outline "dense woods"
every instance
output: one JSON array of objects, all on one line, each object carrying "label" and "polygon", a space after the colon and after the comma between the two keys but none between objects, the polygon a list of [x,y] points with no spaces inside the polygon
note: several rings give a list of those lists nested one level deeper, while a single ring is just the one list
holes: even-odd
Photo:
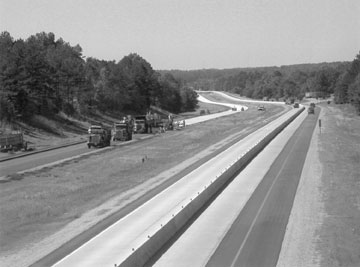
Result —
[{"label": "dense woods", "polygon": [[90,114],[95,111],[110,112],[117,114],[144,114],[152,104],[174,113],[191,110],[195,108],[197,104],[196,93],[179,82],[169,73],[163,75],[153,70],[150,64],[137,54],[131,54],[125,57],[118,62],[100,60],[93,58],[84,59],[80,45],[73,46],[61,39],[56,39],[53,33],[39,33],[24,40],[14,40],[8,32],[2,32],[0,36],[0,107],[0,119],[10,121],[19,120],[26,120],[35,114],[51,116],[61,111],[69,115],[84,114]]},{"label": "dense woods", "polygon": [[189,71],[172,70],[171,72],[175,78],[192,87],[196,90],[211,90],[232,92],[247,97],[259,99],[274,99],[278,100],[295,99],[300,99],[304,98],[306,94],[316,97],[325,97],[334,94],[335,103],[351,103],[360,114],[360,54],[358,54],[352,62],[342,62],[311,64],[305,64],[275,67],[243,68],[216,70],[218,69],[209,69]]},{"label": "dense woods", "polygon": [[98,111],[119,114],[143,114],[153,105],[175,113],[192,110],[197,106],[197,93],[193,90],[215,90],[231,92],[252,98],[284,100],[291,98],[302,99],[308,92],[317,97],[323,97],[333,94],[336,103],[351,103],[360,114],[360,54],[351,62],[342,62],[295,65],[276,67],[242,68],[220,70],[216,69],[185,71],[176,70],[166,71],[155,71],[147,61],[135,53],[126,56],[117,62],[83,57],[80,45],[72,46],[60,38],[56,40],[53,33],[38,33],[25,40],[14,40],[8,32],[1,32],[0,40],[0,119],[8,121],[26,120],[35,114],[50,116],[62,112],[71,115],[87,115]]}]

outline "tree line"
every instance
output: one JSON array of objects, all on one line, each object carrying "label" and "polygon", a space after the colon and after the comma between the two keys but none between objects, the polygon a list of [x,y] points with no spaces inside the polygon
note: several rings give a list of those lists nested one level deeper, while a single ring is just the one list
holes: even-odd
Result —
[{"label": "tree line", "polygon": [[153,105],[175,113],[192,110],[197,106],[197,93],[185,86],[170,73],[157,73],[146,60],[134,53],[127,55],[118,62],[101,60],[93,58],[84,58],[80,45],[72,46],[61,38],[56,40],[53,33],[38,33],[25,40],[20,39],[16,40],[7,32],[1,32],[0,40],[0,119],[9,121],[20,120],[26,120],[35,114],[50,116],[62,112],[69,115],[88,114],[98,110],[118,114],[144,114]]},{"label": "tree line", "polygon": [[196,90],[205,90],[226,91],[257,99],[272,99],[276,100],[297,99],[302,99],[309,93],[316,97],[326,97],[333,94],[335,103],[351,103],[360,114],[360,52],[352,62],[341,62],[310,64],[304,64],[276,67],[243,68],[227,69],[220,70],[212,69],[207,69],[190,71],[172,70],[171,72],[174,77]]}]

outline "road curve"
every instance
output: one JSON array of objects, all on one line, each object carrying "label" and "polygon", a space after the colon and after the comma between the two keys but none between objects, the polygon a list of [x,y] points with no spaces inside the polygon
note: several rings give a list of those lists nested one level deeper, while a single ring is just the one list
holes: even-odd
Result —
[{"label": "road curve", "polygon": [[226,92],[216,91],[198,91],[199,95],[202,92],[209,92],[217,94],[221,96],[225,99],[229,99],[233,101],[236,101],[242,103],[248,103],[265,104],[275,104],[282,105],[286,104],[282,101],[272,101],[256,100],[234,95]]}]

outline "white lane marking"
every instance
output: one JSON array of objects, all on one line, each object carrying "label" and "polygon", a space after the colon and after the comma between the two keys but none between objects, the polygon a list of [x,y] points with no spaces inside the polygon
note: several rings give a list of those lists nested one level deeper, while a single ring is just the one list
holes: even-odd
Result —
[{"label": "white lane marking", "polygon": [[[283,163],[277,175],[273,181],[258,211],[257,212],[255,217],[243,241],[235,257],[230,266],[233,267],[235,266],[236,261],[237,261],[244,246],[258,218],[273,188],[280,175],[280,174],[284,168],[288,160],[288,156]],[[292,147],[289,153],[290,154],[292,153],[299,139],[298,138]]]}]

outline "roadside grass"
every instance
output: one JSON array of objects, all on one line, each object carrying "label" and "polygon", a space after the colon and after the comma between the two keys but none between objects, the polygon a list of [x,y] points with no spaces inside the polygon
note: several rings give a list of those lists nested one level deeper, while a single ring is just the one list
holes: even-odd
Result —
[{"label": "roadside grass", "polygon": [[359,195],[360,189],[360,118],[354,109],[348,105],[330,105],[322,104],[324,109],[324,115],[322,119],[324,128],[319,138],[320,149],[319,153],[322,166],[321,188],[325,217],[318,233],[317,249],[321,252],[321,266],[360,266],[360,199]]},{"label": "roadside grass", "polygon": [[[284,111],[284,107],[274,106],[261,113],[254,109],[186,128],[180,131],[169,131],[162,135],[123,147],[118,147],[108,151],[99,153],[55,166],[25,174],[19,180],[15,179],[9,182],[0,184],[0,255],[16,253],[29,244],[35,243],[57,231],[73,220],[81,217],[84,213],[121,194],[135,188],[163,171],[167,170],[212,145],[237,132],[258,128],[266,123],[265,121],[278,116]],[[212,112],[219,110],[217,106]],[[142,160],[146,155],[146,161]]]}]

